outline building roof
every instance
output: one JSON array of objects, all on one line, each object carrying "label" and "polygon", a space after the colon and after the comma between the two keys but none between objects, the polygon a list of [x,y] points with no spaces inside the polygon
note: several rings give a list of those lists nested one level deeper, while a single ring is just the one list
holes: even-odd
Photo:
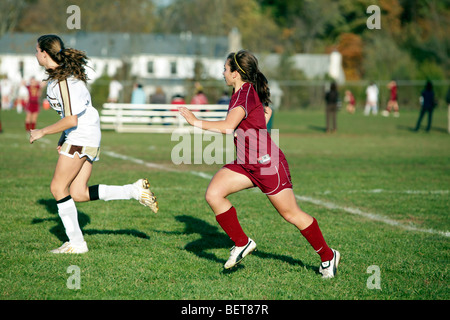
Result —
[{"label": "building roof", "polygon": [[[66,47],[72,47],[86,52],[89,57],[97,57],[120,58],[133,55],[151,54],[152,55],[175,55],[213,57],[218,58],[224,58],[228,52],[228,39],[226,36],[220,37],[214,37],[198,35],[193,35],[188,32],[177,35],[153,34],[111,33],[92,32],[88,33],[84,32],[76,33],[58,34],[64,42]],[[27,54],[34,53],[35,44],[40,34],[28,33],[9,33],[0,38],[0,54]]]}]

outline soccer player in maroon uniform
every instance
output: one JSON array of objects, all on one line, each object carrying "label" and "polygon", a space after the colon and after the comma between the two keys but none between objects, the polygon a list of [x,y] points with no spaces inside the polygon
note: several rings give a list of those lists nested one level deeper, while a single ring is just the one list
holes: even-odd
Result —
[{"label": "soccer player in maroon uniform", "polygon": [[399,109],[397,93],[397,83],[394,81],[390,81],[387,86],[390,91],[390,97],[388,101],[386,110],[383,111],[382,115],[385,116],[389,116],[390,113],[393,108],[394,112],[394,116],[399,118]]},{"label": "soccer player in maroon uniform", "polygon": [[32,130],[30,129],[35,129],[39,111],[39,100],[41,93],[41,86],[39,82],[33,77],[32,77],[28,86],[27,87],[29,94],[29,99],[26,108],[26,112],[25,127],[27,131]]},{"label": "soccer player in maroon uniform", "polygon": [[341,254],[328,246],[315,218],[306,213],[299,208],[293,190],[288,164],[283,153],[272,140],[267,130],[266,125],[270,117],[270,93],[266,77],[258,70],[258,62],[254,55],[247,51],[242,50],[236,53],[230,53],[226,60],[223,74],[227,84],[234,88],[228,111],[227,117],[223,120],[215,121],[198,120],[191,111],[184,107],[179,108],[181,114],[189,124],[202,129],[223,133],[234,133],[237,156],[236,160],[222,167],[213,177],[207,189],[205,197],[207,202],[215,214],[218,223],[235,244],[231,251],[230,257],[223,267],[227,269],[237,265],[242,259],[256,248],[256,243],[245,234],[237,218],[236,210],[226,196],[239,191],[257,186],[265,193],[272,204],[284,219],[297,227],[319,255],[322,261],[319,271],[325,279],[335,277]]}]

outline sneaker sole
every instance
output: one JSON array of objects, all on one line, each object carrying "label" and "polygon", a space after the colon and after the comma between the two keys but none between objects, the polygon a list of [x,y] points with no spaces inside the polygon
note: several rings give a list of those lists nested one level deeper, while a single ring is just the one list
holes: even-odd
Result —
[{"label": "sneaker sole", "polygon": [[334,267],[333,265],[334,276],[336,276],[337,272],[337,268],[340,262],[340,258],[341,258],[339,251],[337,251],[335,250],[336,257]]},{"label": "sneaker sole", "polygon": [[334,252],[336,257],[335,260],[335,262],[332,267],[333,267],[333,275],[334,276],[330,277],[324,279],[334,278],[336,276],[337,272],[337,268],[340,262],[340,260],[341,256],[339,251],[333,249]]},{"label": "sneaker sole", "polygon": [[145,189],[150,189],[150,184],[147,178],[143,179],[142,183],[142,187]]},{"label": "sneaker sole", "polygon": [[155,213],[157,213],[159,209],[158,207],[158,203],[155,196],[154,195],[150,190],[150,183],[148,179],[147,178],[143,178],[145,179],[142,179],[142,188],[147,189],[149,190],[155,199],[155,201],[151,204],[150,205],[146,205],[144,201],[144,203],[141,202],[142,205],[150,207],[151,210]]}]

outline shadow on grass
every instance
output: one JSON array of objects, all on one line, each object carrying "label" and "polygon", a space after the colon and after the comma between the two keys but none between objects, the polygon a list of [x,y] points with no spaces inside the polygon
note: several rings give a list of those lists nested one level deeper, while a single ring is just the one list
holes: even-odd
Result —
[{"label": "shadow on grass", "polygon": [[[423,125],[417,130],[415,129],[415,125],[409,126],[401,125],[397,125],[397,129],[405,131],[414,132],[414,133],[421,132],[427,133],[426,129],[425,131],[425,126]],[[431,127],[430,131],[435,132],[443,133],[444,134],[448,134],[448,128],[435,127]]]},{"label": "shadow on grass", "polygon": [[[36,224],[48,221],[53,221],[57,224],[55,226],[51,227],[49,231],[56,236],[61,242],[68,241],[67,235],[66,237],[65,229],[59,216],[57,207],[56,200],[52,199],[41,199],[36,202],[40,205],[44,206],[49,213],[57,216],[46,218],[41,219],[39,218],[35,218],[32,220],[32,224]],[[150,239],[148,235],[144,233],[137,230],[132,229],[110,230],[105,230],[89,229],[85,230],[85,226],[90,223],[90,217],[86,214],[78,210],[78,219],[80,227],[84,235],[94,235],[98,234],[115,235],[127,235],[134,236],[140,238],[146,239]]]},{"label": "shadow on grass", "polygon": [[[198,234],[202,237],[185,245],[185,249],[190,252],[201,258],[207,259],[216,263],[224,264],[227,260],[219,258],[214,254],[206,251],[213,249],[228,249],[233,245],[227,235],[219,231],[218,227],[212,225],[200,219],[186,215],[181,215],[174,218],[178,221],[184,223],[185,227],[183,232],[163,232],[167,234]],[[317,272],[319,267],[307,266],[300,260],[297,260],[289,256],[271,253],[262,251],[257,248],[251,255],[264,259],[275,259],[295,266],[299,266]],[[232,273],[244,267],[240,264],[232,269],[224,269],[222,273]]]}]

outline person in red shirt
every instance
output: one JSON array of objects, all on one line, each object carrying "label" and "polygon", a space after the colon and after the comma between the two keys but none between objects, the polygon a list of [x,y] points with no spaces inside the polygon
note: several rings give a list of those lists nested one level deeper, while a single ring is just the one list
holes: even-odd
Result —
[{"label": "person in red shirt", "polygon": [[231,251],[230,257],[224,266],[227,270],[233,267],[256,248],[256,243],[245,234],[237,218],[236,209],[227,198],[231,194],[239,191],[257,186],[268,198],[275,208],[284,219],[297,227],[319,255],[321,259],[319,271],[325,279],[335,277],[341,254],[328,246],[318,225],[317,220],[300,209],[295,198],[288,164],[284,154],[272,140],[266,126],[271,114],[269,105],[270,101],[270,92],[267,80],[263,73],[259,70],[257,58],[251,53],[245,50],[241,50],[236,53],[230,53],[226,60],[223,74],[227,85],[232,86],[233,91],[226,118],[219,121],[198,120],[191,111],[183,106],[179,108],[181,114],[189,124],[202,129],[228,134],[234,134],[234,140],[236,148],[236,160],[223,166],[213,177],[206,191],[205,199],[215,214],[218,223],[235,244]]},{"label": "person in red shirt", "polygon": [[399,115],[399,109],[397,91],[397,83],[394,81],[390,81],[387,86],[390,91],[390,97],[387,104],[387,108],[382,113],[382,115],[387,117],[390,113],[393,108],[394,113],[394,117],[398,117]]},{"label": "person in red shirt", "polygon": [[26,112],[25,127],[27,131],[32,130],[30,129],[35,129],[39,111],[39,101],[41,93],[41,84],[33,77],[32,77],[29,84],[27,87],[29,94],[29,98],[25,108]]},{"label": "person in red shirt", "polygon": [[355,112],[355,106],[356,102],[354,96],[350,90],[346,90],[344,99],[347,104],[346,107],[346,111],[351,114],[354,114]]},{"label": "person in red shirt", "polygon": [[197,105],[205,104],[209,104],[208,99],[204,93],[203,90],[203,88],[200,83],[196,82],[195,85],[195,93],[190,102],[190,104],[199,104]]}]

